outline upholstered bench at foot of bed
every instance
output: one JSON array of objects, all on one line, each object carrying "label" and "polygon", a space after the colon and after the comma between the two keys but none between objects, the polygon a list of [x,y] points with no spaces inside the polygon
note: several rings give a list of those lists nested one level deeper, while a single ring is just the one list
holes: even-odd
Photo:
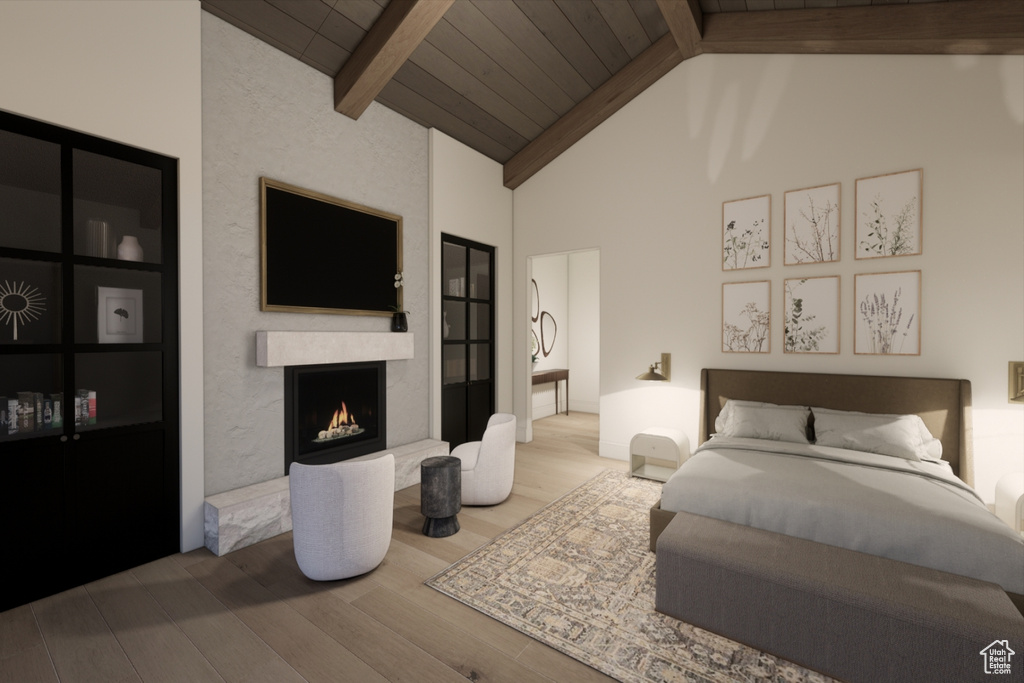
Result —
[{"label": "upholstered bench at foot of bed", "polygon": [[[1024,619],[999,585],[701,516],[680,512],[675,515],[657,539],[656,609],[678,619],[848,682],[987,680],[981,651],[996,641],[1009,641],[1011,647],[1024,643]],[[1012,663],[1012,674],[1000,680],[1020,680],[1024,669],[1024,653],[1018,652]]]}]

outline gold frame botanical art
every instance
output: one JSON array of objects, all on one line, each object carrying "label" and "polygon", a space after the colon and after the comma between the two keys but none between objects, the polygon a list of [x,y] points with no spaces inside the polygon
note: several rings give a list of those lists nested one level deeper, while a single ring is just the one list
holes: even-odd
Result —
[{"label": "gold frame botanical art", "polygon": [[921,303],[922,279],[920,270],[909,271],[863,274],[855,274],[854,317],[854,353],[860,355],[921,355]]},{"label": "gold frame botanical art", "polygon": [[770,267],[771,250],[771,195],[761,195],[754,197],[723,202],[722,215],[722,271]]},{"label": "gold frame botanical art", "polygon": [[923,169],[905,171],[858,179],[855,184],[855,259],[864,259],[919,255],[923,247]]},{"label": "gold frame botanical art", "polygon": [[784,266],[811,263],[838,262],[841,258],[841,183],[818,186],[784,192]]},{"label": "gold frame botanical art", "polygon": [[731,282],[722,284],[722,352],[727,353],[770,353],[771,345],[771,284],[769,280],[748,282]]},{"label": "gold frame botanical art", "polygon": [[840,276],[822,276],[784,279],[784,308],[783,347],[784,353],[838,354],[840,350]]}]

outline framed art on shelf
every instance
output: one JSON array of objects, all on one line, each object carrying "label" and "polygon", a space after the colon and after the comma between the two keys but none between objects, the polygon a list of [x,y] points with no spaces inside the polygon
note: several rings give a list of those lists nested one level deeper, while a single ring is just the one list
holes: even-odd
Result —
[{"label": "framed art on shelf", "polygon": [[831,262],[840,261],[840,201],[841,187],[839,183],[790,191],[784,193],[784,265]]},{"label": "framed art on shelf", "polygon": [[722,352],[757,353],[770,353],[770,281],[722,283]]},{"label": "framed art on shelf", "polygon": [[59,300],[62,280],[60,264],[11,258],[0,258],[0,344],[24,344],[57,343],[60,339],[60,320],[59,307],[54,311],[54,302]]},{"label": "framed art on shelf", "polygon": [[920,335],[921,285],[921,270],[871,274],[859,274],[855,276],[855,330],[854,353],[866,355],[920,355],[921,343]]},{"label": "framed art on shelf", "polygon": [[922,213],[923,169],[913,170],[859,179],[855,183],[855,259],[865,259],[922,254]]},{"label": "framed art on shelf", "polygon": [[143,339],[143,291],[139,289],[114,288],[99,286],[97,290],[97,330],[99,343],[141,343]]},{"label": "framed art on shelf", "polygon": [[784,353],[809,353],[838,354],[840,349],[839,328],[840,276],[825,276],[821,277],[784,279],[785,314],[784,329]]},{"label": "framed art on shelf", "polygon": [[771,199],[770,194],[744,199],[723,202],[722,241],[722,269],[726,271],[744,269],[770,267],[770,231]]}]

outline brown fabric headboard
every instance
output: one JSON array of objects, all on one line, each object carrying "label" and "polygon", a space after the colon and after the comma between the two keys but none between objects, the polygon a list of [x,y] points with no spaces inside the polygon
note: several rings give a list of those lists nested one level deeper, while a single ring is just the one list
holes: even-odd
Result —
[{"label": "brown fabric headboard", "polygon": [[971,387],[969,380],[735,370],[703,369],[701,373],[701,392],[700,443],[706,441],[715,430],[715,420],[727,399],[753,400],[784,405],[802,405],[873,413],[916,414],[920,416],[932,434],[942,442],[944,459],[950,463],[954,472],[969,485],[973,486]]}]

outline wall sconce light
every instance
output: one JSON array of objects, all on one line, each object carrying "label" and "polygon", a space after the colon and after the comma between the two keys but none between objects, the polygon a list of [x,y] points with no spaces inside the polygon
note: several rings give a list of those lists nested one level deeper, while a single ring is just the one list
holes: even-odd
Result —
[{"label": "wall sconce light", "polygon": [[671,373],[671,353],[661,353],[661,360],[656,362],[650,366],[648,371],[637,376],[635,379],[649,381],[670,381]]},{"label": "wall sconce light", "polygon": [[1008,389],[1008,398],[1009,402],[1018,403],[1024,403],[1024,362],[1015,362],[1011,361],[1009,364]]}]

